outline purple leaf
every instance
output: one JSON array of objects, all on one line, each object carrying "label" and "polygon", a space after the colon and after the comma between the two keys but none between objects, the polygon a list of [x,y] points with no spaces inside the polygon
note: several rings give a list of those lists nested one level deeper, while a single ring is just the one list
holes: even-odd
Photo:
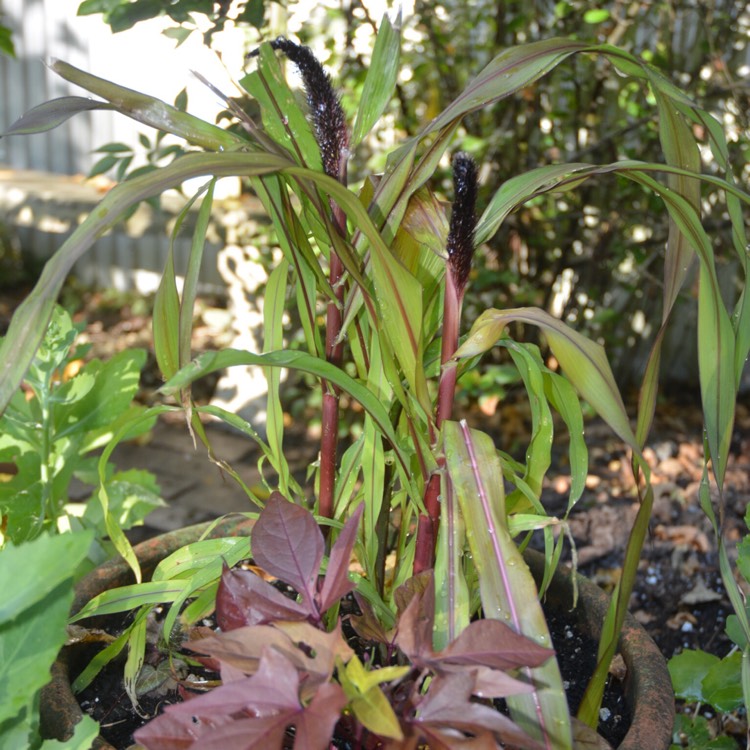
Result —
[{"label": "purple leaf", "polygon": [[[220,748],[224,750],[240,750],[244,748],[281,746],[281,739],[294,714],[302,708],[298,698],[299,675],[289,660],[272,648],[266,648],[263,652],[257,673],[248,678],[221,686],[195,699],[169,706],[162,715],[137,732],[137,741],[150,750],[170,750],[180,748]],[[247,711],[252,712],[253,720],[231,720],[232,716]],[[258,744],[259,739],[268,744]]]},{"label": "purple leaf", "polygon": [[302,697],[306,700],[310,698],[309,687],[331,679],[337,658],[345,663],[349,661],[354,653],[342,635],[341,624],[339,620],[332,631],[327,632],[318,628],[307,622],[281,622],[276,624],[296,647],[296,653],[304,654],[304,660],[298,668],[309,676],[302,684]]},{"label": "purple leaf", "polygon": [[[473,691],[474,695],[481,698],[497,698],[533,692],[535,688],[531,684],[512,677],[507,672],[487,667],[479,667],[471,670],[475,673],[475,685]],[[446,674],[457,670],[455,666],[443,664],[440,669],[441,673]]]},{"label": "purple leaf", "polygon": [[[432,636],[434,619],[435,603],[434,577],[431,570],[415,576],[407,582],[417,586],[407,606],[402,612],[398,622],[395,642],[407,657],[417,665],[432,656]],[[420,590],[422,583],[426,583],[425,589]],[[400,589],[405,588],[405,583]]]},{"label": "purple leaf", "polygon": [[494,738],[493,734],[489,732],[485,732],[475,737],[468,737],[464,739],[458,739],[455,732],[450,731],[444,732],[437,728],[425,725],[421,727],[420,735],[424,737],[430,750],[498,750],[498,745]]},{"label": "purple leaf", "polygon": [[349,564],[353,547],[356,541],[358,526],[365,504],[360,504],[344,526],[331,550],[328,566],[320,594],[320,609],[323,613],[355,587],[348,577]]},{"label": "purple leaf", "polygon": [[348,700],[341,686],[335,683],[324,683],[318,689],[311,702],[295,720],[296,733],[295,737],[294,750],[328,750],[335,727]]},{"label": "purple leaf", "polygon": [[414,723],[425,729],[433,729],[437,727],[448,727],[477,735],[490,731],[502,742],[529,750],[542,750],[542,746],[524,732],[508,717],[491,707],[471,701],[475,684],[474,675],[470,672],[451,674],[446,677],[436,677],[432,682],[425,698],[418,707],[417,716]]},{"label": "purple leaf", "polygon": [[399,615],[405,610],[415,595],[423,593],[432,582],[434,588],[434,572],[431,570],[426,570],[409,578],[394,591],[394,600],[396,604]]},{"label": "purple leaf", "polygon": [[280,711],[299,708],[299,684],[300,678],[297,668],[287,656],[273,647],[265,646],[262,650],[257,671],[251,676],[241,680],[222,685],[194,699],[168,707],[166,711],[172,714],[185,714],[201,717],[211,717],[235,714],[241,711],[251,709],[256,716],[267,716]]},{"label": "purple leaf", "polygon": [[[283,632],[271,626],[246,626],[224,633],[216,633],[205,638],[187,642],[184,647],[199,654],[205,654],[218,661],[222,669],[225,663],[247,674],[254,674],[259,667],[259,661],[264,648],[273,647],[294,662],[294,654],[298,650]],[[300,658],[305,656],[299,652]]]},{"label": "purple leaf", "polygon": [[306,608],[283,594],[266,581],[250,571],[224,568],[216,597],[216,612],[217,622],[222,631],[226,632],[243,626],[264,624],[277,620],[305,620],[311,613]]},{"label": "purple leaf", "polygon": [[456,639],[434,657],[435,662],[447,662],[458,665],[469,665],[484,666],[501,670],[506,670],[526,666],[537,667],[555,654],[553,650],[540,646],[530,639],[515,632],[503,622],[490,619],[483,619],[471,623]]},{"label": "purple leaf", "polygon": [[350,616],[349,622],[360,637],[364,639],[386,644],[390,644],[390,640],[387,634],[369,601],[360,594],[355,591],[354,596],[362,615],[358,616]]},{"label": "purple leaf", "polygon": [[150,750],[187,750],[200,747],[202,738],[217,730],[222,725],[232,720],[225,716],[220,718],[202,719],[185,715],[176,715],[170,712],[165,712],[135,732],[134,738],[138,744]]},{"label": "purple leaf", "polygon": [[224,685],[190,701],[168,707],[162,715],[137,732],[137,740],[149,750],[237,750],[282,748],[287,729],[292,725],[296,726],[295,750],[327,750],[332,734],[347,700],[342,688],[334,683],[325,683],[320,686],[307,707],[303,707],[299,699],[300,675],[291,662],[274,648],[265,648],[256,675]]},{"label": "purple leaf", "polygon": [[252,555],[256,563],[269,573],[295,588],[302,596],[304,605],[311,613],[316,611],[315,599],[316,583],[324,551],[324,539],[312,514],[307,510],[287,500],[278,492],[273,492],[252,531],[251,540]]},{"label": "purple leaf", "polygon": [[187,643],[186,647],[195,652],[208,655],[219,662],[223,673],[226,664],[247,674],[257,671],[264,648],[270,647],[282,654],[302,673],[308,675],[304,685],[322,683],[330,678],[337,656],[347,662],[352,652],[343,637],[339,626],[329,633],[321,630],[309,623],[298,622],[279,622],[276,627],[266,626],[247,626],[224,633],[217,633],[209,637]]},{"label": "purple leaf", "polygon": [[192,750],[266,750],[284,747],[284,739],[294,716],[293,711],[287,711],[270,717],[238,719],[222,726],[204,737]]}]

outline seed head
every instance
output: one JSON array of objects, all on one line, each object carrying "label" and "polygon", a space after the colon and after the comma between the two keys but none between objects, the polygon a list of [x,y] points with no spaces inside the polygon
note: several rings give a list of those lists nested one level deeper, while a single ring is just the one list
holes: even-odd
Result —
[{"label": "seed head", "polygon": [[459,152],[454,157],[452,162],[454,189],[454,197],[447,244],[448,263],[456,284],[458,295],[462,295],[469,277],[474,249],[474,235],[476,224],[475,210],[477,191],[477,168],[473,159],[466,154]]},{"label": "seed head", "polygon": [[[297,67],[301,75],[307,96],[308,104],[317,142],[320,150],[325,173],[338,180],[342,177],[348,153],[349,137],[345,116],[340,99],[334,88],[330,77],[309,47],[299,45],[282,37],[270,42],[272,49],[282,51]],[[248,56],[258,55],[256,50]]]}]

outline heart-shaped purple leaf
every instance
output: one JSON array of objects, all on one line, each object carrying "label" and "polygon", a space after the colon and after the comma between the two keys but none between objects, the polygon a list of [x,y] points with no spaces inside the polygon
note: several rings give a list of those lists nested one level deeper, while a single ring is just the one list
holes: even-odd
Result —
[{"label": "heart-shaped purple leaf", "polygon": [[216,597],[216,612],[217,622],[222,631],[229,631],[243,626],[264,624],[278,620],[305,620],[311,613],[304,606],[286,596],[254,573],[250,571],[224,568]]},{"label": "heart-shaped purple leaf", "polygon": [[317,610],[315,600],[316,586],[324,551],[324,539],[312,514],[307,510],[287,500],[278,492],[273,492],[252,531],[251,538],[252,555],[256,563],[267,572],[295,588],[302,596],[304,605],[311,613]]}]

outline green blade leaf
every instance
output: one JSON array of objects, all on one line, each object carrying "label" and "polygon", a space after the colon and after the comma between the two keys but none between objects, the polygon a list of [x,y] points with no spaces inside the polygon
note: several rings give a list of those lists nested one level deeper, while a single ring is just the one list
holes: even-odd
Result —
[{"label": "green blade leaf", "polygon": [[555,188],[561,182],[577,172],[592,170],[592,165],[583,163],[571,163],[542,166],[509,179],[496,191],[477,223],[475,235],[475,244],[480,245],[493,237],[504,220],[514,209],[531,198]]},{"label": "green blade leaf", "polygon": [[384,111],[394,93],[399,68],[400,56],[400,27],[401,17],[400,12],[394,26],[387,15],[383,17],[376,39],[371,61],[364,84],[353,128],[351,148],[355,148],[369,132]]},{"label": "green blade leaf", "polygon": [[265,174],[282,170],[291,163],[282,157],[260,153],[185,154],[167,167],[115,186],[77,228],[47,263],[36,286],[15,312],[7,334],[0,347],[0,413],[3,411],[17,389],[43,337],[55,303],[64,281],[74,264],[91,246],[95,241],[114,225],[128,208],[189,178],[207,174],[215,176]]},{"label": "green blade leaf", "polygon": [[[361,457],[365,509],[363,522],[365,554],[368,577],[374,581],[379,579],[376,573],[376,563],[383,540],[378,538],[377,525],[384,499],[385,481],[385,464],[383,443],[381,434],[373,419],[368,415],[365,420],[363,435],[363,446]],[[390,389],[383,369],[380,348],[377,344],[377,336],[374,332],[372,338],[370,369],[368,375],[368,385],[370,389],[384,405],[390,403]]]},{"label": "green blade leaf", "polygon": [[153,97],[116,84],[88,73],[60,60],[51,60],[50,69],[63,78],[97,95],[110,102],[112,108],[138,121],[162,131],[171,133],[207,150],[212,151],[235,148],[248,144],[246,140],[226,130],[180,110],[173,106]]},{"label": "green blade leaf", "polygon": [[425,129],[421,135],[439,130],[469,113],[510,95],[532,83],[572,54],[594,48],[589,45],[569,39],[555,38],[508,48],[495,57],[466,87],[464,91],[436,118]]},{"label": "green blade leaf", "polygon": [[[281,374],[279,368],[269,367],[264,370],[267,386],[266,432],[268,446],[271,452],[271,463],[279,478],[279,490],[283,495],[288,496],[288,479],[290,472],[283,446],[284,426],[283,410],[279,391]],[[264,326],[263,345],[264,352],[281,348],[283,344],[283,324],[289,264],[284,258],[268,277],[263,307]]]},{"label": "green blade leaf", "polygon": [[[263,354],[257,354],[239,350],[228,349],[218,352],[205,352],[163,386],[161,390],[168,394],[174,393],[205,374],[227,367],[239,365],[257,365],[265,367],[282,367],[312,374],[337,386],[358,401],[373,418],[385,437],[391,442],[397,457],[405,471],[409,472],[410,459],[391,423],[388,411],[375,394],[329,362],[301,351],[282,350]],[[419,496],[416,488],[412,488],[415,497]]]},{"label": "green blade leaf", "polygon": [[729,456],[736,407],[736,385],[734,359],[735,341],[733,328],[717,288],[713,285],[708,272],[701,267],[698,306],[698,353],[700,380],[706,431],[714,471],[718,485],[722,486]]},{"label": "green blade leaf", "polygon": [[153,605],[172,602],[180,596],[187,585],[189,581],[176,579],[167,581],[149,581],[108,590],[91,599],[80,611],[70,618],[70,622],[76,622],[89,617],[130,611],[144,605]]},{"label": "green blade leaf", "polygon": [[322,165],[319,147],[310,123],[285,79],[281,65],[270,45],[264,44],[259,49],[258,70],[240,79],[240,85],[258,101],[261,106],[262,121],[266,131],[274,141],[284,147],[298,164],[317,170],[322,170]]},{"label": "green blade leaf", "polygon": [[179,368],[179,328],[180,306],[179,294],[177,289],[173,247],[174,234],[170,245],[164,270],[155,296],[152,323],[155,353],[158,365],[163,377],[167,379],[174,375]]},{"label": "green blade leaf", "polygon": [[[299,168],[289,168],[286,172],[303,180],[311,180],[330,196],[369,241],[375,286],[375,297],[380,320],[379,329],[384,331],[390,342],[393,351],[415,396],[425,410],[429,411],[429,401],[422,361],[423,350],[422,313],[422,288],[420,283],[394,256],[355,194],[327,175]],[[369,291],[361,274],[358,260],[348,259],[337,245],[337,250],[347,270],[360,285],[361,291]]]},{"label": "green blade leaf", "polygon": [[[208,228],[211,217],[216,179],[212,178],[205,188],[205,195],[201,203],[192,239],[190,253],[184,279],[179,318],[179,366],[183,366],[190,361],[192,353],[191,345],[192,339],[193,316],[197,294],[197,289],[201,266]],[[202,189],[196,194],[195,199],[202,193]]]},{"label": "green blade leaf", "polygon": [[[551,641],[533,577],[509,533],[505,516],[505,503],[501,465],[490,437],[461,423],[446,421],[442,427],[447,466],[466,526],[466,534],[479,577],[482,605],[485,617],[499,619],[542,646],[549,648]],[[513,719],[531,736],[543,742],[548,749],[571,748],[572,742],[567,701],[556,659],[549,659],[540,667],[520,670],[536,688],[533,693],[507,697]]]},{"label": "green blade leaf", "polygon": [[1,134],[3,136],[40,133],[53,129],[80,112],[96,110],[110,110],[115,108],[111,104],[82,97],[72,96],[65,96],[48,101],[31,109],[11,125],[9,129]]}]

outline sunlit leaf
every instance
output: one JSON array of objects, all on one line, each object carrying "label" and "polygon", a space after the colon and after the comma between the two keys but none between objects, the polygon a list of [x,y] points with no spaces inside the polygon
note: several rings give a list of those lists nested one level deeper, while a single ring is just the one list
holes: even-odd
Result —
[{"label": "sunlit leaf", "polygon": [[175,107],[151,96],[121,86],[88,73],[60,60],[55,59],[50,62],[50,68],[63,78],[107,100],[111,104],[107,108],[113,108],[142,123],[163,131],[169,132],[210,151],[235,148],[247,141],[224,129],[181,111]]},{"label": "sunlit leaf", "polygon": [[397,667],[382,676],[384,680],[379,680],[378,670],[368,674],[356,654],[339,673],[343,689],[347,696],[351,709],[361,724],[375,734],[391,739],[402,740],[403,736],[399,721],[392,706],[379,686],[379,682],[401,676]]}]

